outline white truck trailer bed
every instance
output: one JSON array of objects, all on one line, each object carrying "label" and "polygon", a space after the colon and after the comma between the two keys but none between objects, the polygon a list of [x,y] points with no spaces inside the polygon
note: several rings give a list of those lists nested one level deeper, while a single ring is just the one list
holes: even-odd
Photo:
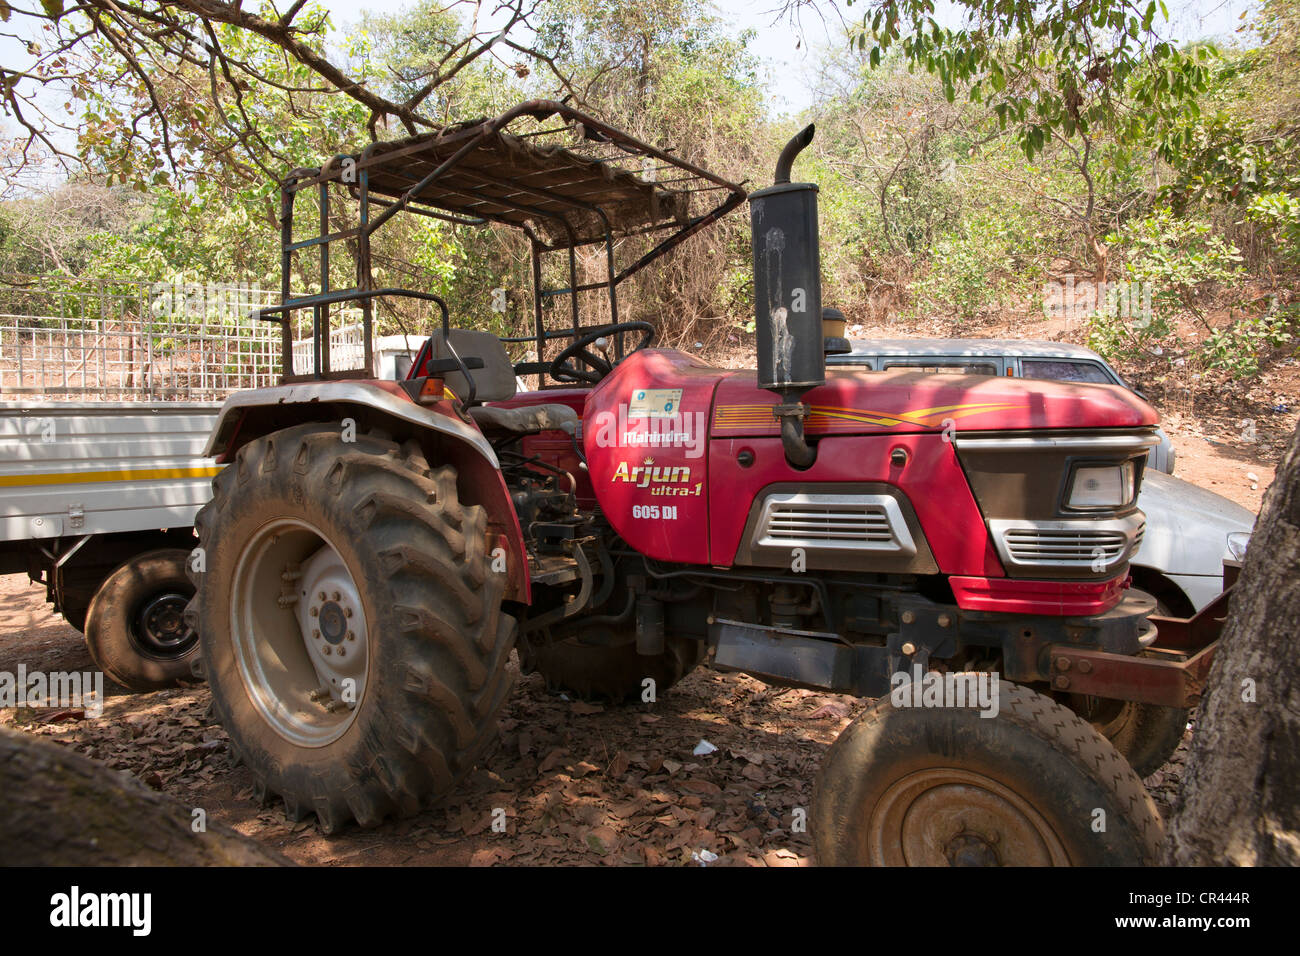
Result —
[{"label": "white truck trailer bed", "polygon": [[0,403],[0,541],[17,541],[190,527],[199,508],[211,497],[211,479],[220,468],[201,454],[220,407],[219,403],[127,403]]},{"label": "white truck trailer bed", "polygon": [[211,498],[211,483],[220,466],[201,455],[220,407],[217,403],[127,402],[65,403],[0,403],[0,573],[24,572],[46,586],[48,598],[71,625],[84,632],[93,660],[116,682],[134,690],[154,689],[191,676],[198,638],[183,620],[193,591],[187,567],[195,541],[192,528],[196,513]]}]

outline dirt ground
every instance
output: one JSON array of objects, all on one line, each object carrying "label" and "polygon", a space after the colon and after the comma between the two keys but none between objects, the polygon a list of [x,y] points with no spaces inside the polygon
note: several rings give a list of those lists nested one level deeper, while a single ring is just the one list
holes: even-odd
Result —
[{"label": "dirt ground", "polygon": [[[231,765],[226,735],[208,714],[210,695],[204,686],[134,695],[109,687],[103,717],[81,720],[59,712],[0,710],[0,723],[54,740],[127,772],[305,865],[689,864],[703,857],[714,865],[799,866],[809,862],[810,840],[800,821],[809,805],[813,778],[823,750],[865,703],[846,697],[770,687],[752,678],[700,668],[654,703],[605,710],[548,693],[537,675],[521,678],[500,719],[498,740],[477,769],[445,804],[409,819],[326,838],[312,822],[287,823],[280,803],[257,807],[248,770]],[[43,589],[20,576],[0,576],[0,670],[93,670],[83,639],[44,603]],[[506,833],[493,832],[494,811],[504,810]],[[705,741],[717,750],[696,756]]]},{"label": "dirt ground", "polygon": [[[256,806],[249,771],[232,764],[224,732],[209,714],[209,693],[201,686],[136,695],[111,688],[102,718],[85,720],[65,712],[0,710],[0,723],[54,740],[131,774],[303,864],[554,865],[737,865],[798,866],[810,863],[811,843],[803,824],[811,800],[813,779],[824,750],[867,702],[837,695],[771,687],[753,678],[700,668],[653,704],[601,710],[548,693],[537,675],[523,676],[500,718],[498,739],[478,768],[445,804],[409,819],[326,838],[311,822],[287,823],[281,805]],[[1273,475],[1278,441],[1242,441],[1229,414],[1218,422],[1166,414],[1166,426],[1180,455],[1176,474],[1256,510]],[[0,670],[89,671],[93,666],[80,635],[49,610],[42,588],[21,576],[0,577]],[[1178,791],[1191,730],[1172,761],[1146,781],[1163,813]],[[504,811],[505,833],[492,829]]]}]

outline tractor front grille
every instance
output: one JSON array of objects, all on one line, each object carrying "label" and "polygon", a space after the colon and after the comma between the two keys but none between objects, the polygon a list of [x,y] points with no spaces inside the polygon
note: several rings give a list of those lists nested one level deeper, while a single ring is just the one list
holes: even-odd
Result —
[{"label": "tractor front grille", "polygon": [[1140,545],[1145,528],[1139,512],[1135,517],[1109,521],[1088,520],[1028,523],[1022,522],[990,521],[998,549],[1004,561],[1019,567],[1072,568],[1105,572],[1131,558]]},{"label": "tractor front grille", "polygon": [[793,493],[767,495],[753,535],[753,545],[763,548],[775,547],[849,550],[915,554],[916,547],[896,500],[888,495],[814,494]]}]

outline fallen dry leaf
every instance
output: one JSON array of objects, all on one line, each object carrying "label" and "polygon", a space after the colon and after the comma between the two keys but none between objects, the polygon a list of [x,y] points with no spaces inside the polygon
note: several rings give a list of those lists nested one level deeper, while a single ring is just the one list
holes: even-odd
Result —
[{"label": "fallen dry leaf", "polygon": [[499,862],[504,862],[513,858],[516,854],[511,850],[505,847],[489,847],[475,851],[470,860],[470,867],[477,867],[492,866]]},{"label": "fallen dry leaf", "polygon": [[544,758],[538,768],[539,773],[545,773],[560,764],[567,751],[563,748],[555,748]]},{"label": "fallen dry leaf", "polygon": [[692,778],[679,781],[679,786],[685,789],[698,793],[710,795],[720,795],[722,791],[721,787],[710,781],[697,778]]},{"label": "fallen dry leaf", "polygon": [[595,828],[586,835],[585,842],[591,850],[603,856],[614,849],[618,841],[618,834],[611,828],[607,826],[603,826]]},{"label": "fallen dry leaf", "polygon": [[838,718],[844,718],[849,716],[849,709],[847,705],[837,701],[831,701],[825,703],[807,716],[810,719],[821,719],[833,717]]},{"label": "fallen dry leaf", "polygon": [[798,855],[787,849],[770,850],[764,854],[763,859],[767,866],[772,867],[796,867],[800,865],[800,860]]},{"label": "fallen dry leaf", "polygon": [[621,778],[627,771],[630,764],[630,760],[627,754],[622,751],[618,751],[615,755],[609,766],[608,775],[613,778]]}]

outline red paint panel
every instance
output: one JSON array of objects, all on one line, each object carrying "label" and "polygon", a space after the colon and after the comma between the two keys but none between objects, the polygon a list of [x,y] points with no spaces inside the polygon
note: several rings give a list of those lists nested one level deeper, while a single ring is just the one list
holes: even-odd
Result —
[{"label": "red paint panel", "polygon": [[[655,559],[691,564],[709,564],[709,510],[707,458],[707,430],[714,388],[721,373],[682,353],[669,350],[645,350],[632,355],[590,392],[585,409],[583,439],[591,482],[606,519],[633,549]],[[649,407],[654,414],[642,414]]]},{"label": "red paint panel", "polygon": [[[805,393],[802,400],[814,408],[804,426],[809,435],[927,432],[941,431],[949,420],[958,431],[1153,427],[1160,420],[1154,409],[1131,392],[1117,386],[1069,383],[993,376],[929,374],[901,369],[882,372],[828,371],[826,384]],[[780,400],[772,393],[756,388],[754,372],[727,373],[717,388],[712,429],[713,438],[780,434],[770,408]]]},{"label": "red paint panel", "polygon": [[1088,616],[1104,613],[1119,604],[1129,576],[1125,575],[1103,582],[1032,581],[1003,578],[951,577],[949,581],[959,607],[967,610],[1060,616]]},{"label": "red paint panel", "polygon": [[[814,493],[817,484],[831,482],[883,482],[902,489],[913,506],[941,573],[996,577],[1004,573],[986,531],[984,522],[951,445],[938,434],[892,435],[827,437],[818,442],[817,460],[811,468],[802,472],[787,465],[780,438],[713,439],[710,443],[710,508],[713,563],[728,566],[734,559],[753,502],[765,486],[780,483],[795,483]],[[909,461],[900,467],[892,464],[889,457],[895,449],[906,449]],[[750,467],[741,467],[736,458],[742,450],[750,450],[756,458]]]}]

